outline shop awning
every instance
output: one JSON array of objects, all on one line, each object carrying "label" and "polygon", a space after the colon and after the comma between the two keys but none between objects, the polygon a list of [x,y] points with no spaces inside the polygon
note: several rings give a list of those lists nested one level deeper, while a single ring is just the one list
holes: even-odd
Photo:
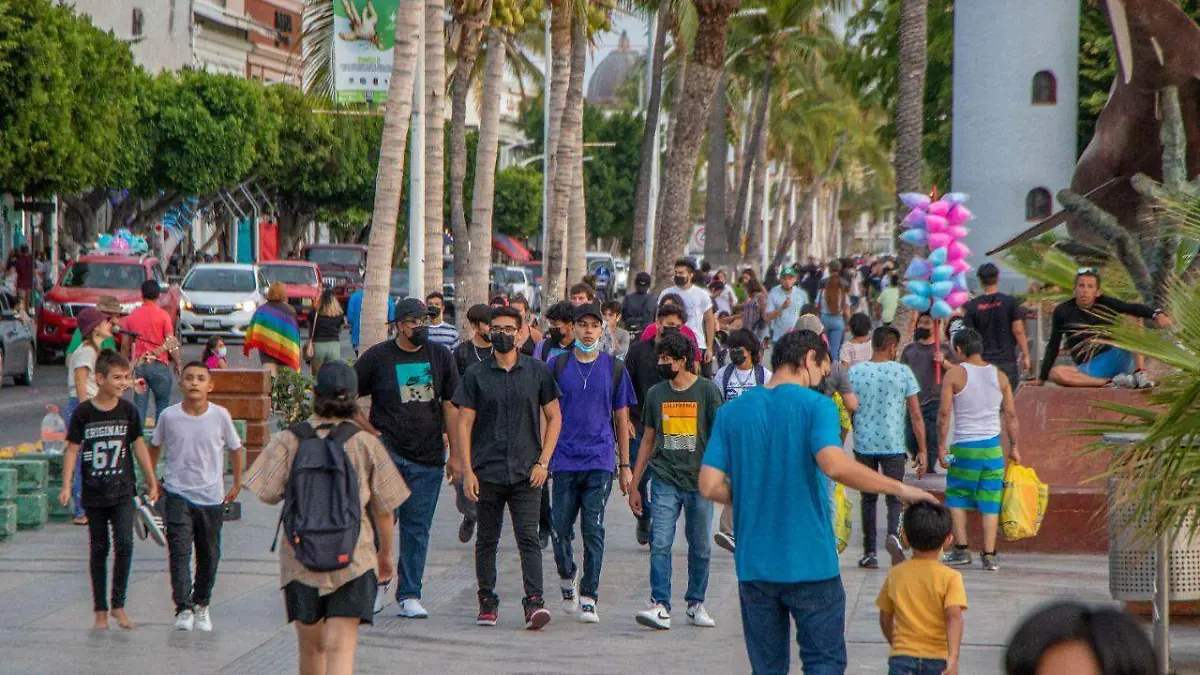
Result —
[{"label": "shop awning", "polygon": [[530,262],[533,258],[532,254],[524,245],[514,238],[510,236],[501,234],[492,233],[492,247],[517,262],[522,263]]}]

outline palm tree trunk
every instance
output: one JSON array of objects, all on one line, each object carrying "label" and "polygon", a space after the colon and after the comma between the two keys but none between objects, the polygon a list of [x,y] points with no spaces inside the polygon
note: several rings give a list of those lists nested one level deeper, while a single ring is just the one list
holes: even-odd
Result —
[{"label": "palm tree trunk", "polygon": [[[680,59],[677,64],[672,100],[666,133],[666,146],[669,158],[670,149],[674,147],[674,143],[677,125],[677,112],[680,108],[683,99],[686,80],[687,62]],[[662,189],[666,187],[664,182],[659,194],[655,219],[656,224],[655,249],[651,254],[657,265],[663,250],[658,244],[660,230],[657,229],[657,224],[662,222],[664,203]],[[682,37],[679,30],[675,30],[674,35],[675,44],[682,44]],[[690,233],[690,229],[685,234],[685,242]],[[693,159],[693,170],[695,161]]]},{"label": "palm tree trunk", "polygon": [[[921,174],[923,159],[924,93],[927,62],[927,0],[901,0],[901,13],[899,27],[899,71],[895,121],[896,131],[896,145],[894,159],[895,175],[898,192],[923,192]],[[897,269],[905,271],[915,252],[915,248],[899,240],[900,229],[897,225],[893,235],[897,240]],[[907,306],[900,304],[894,325],[907,326]],[[897,220],[907,214],[904,208],[898,201]]]},{"label": "palm tree trunk", "polygon": [[371,229],[368,245],[368,256],[365,275],[361,330],[361,344],[371,346],[386,339],[386,323],[391,271],[399,210],[404,179],[404,165],[413,99],[418,23],[423,15],[423,0],[403,0],[396,20],[393,68],[385,112]]},{"label": "palm tree trunk", "polygon": [[[557,234],[554,228],[554,212],[557,169],[559,158],[559,145],[563,133],[562,118],[566,102],[571,71],[572,22],[570,0],[559,0],[551,9],[551,78],[549,84],[549,117],[547,135],[543,143],[543,177],[548,182],[544,197],[549,205],[547,211],[550,222],[543,225],[549,229],[548,248],[559,248],[558,254],[565,255],[566,231]],[[549,267],[551,250],[543,251],[545,284],[548,289],[551,282]],[[565,257],[555,272],[555,282],[561,287],[565,278]],[[557,301],[558,296],[551,296]],[[544,307],[550,306],[543,302]]]},{"label": "palm tree trunk", "polygon": [[[764,188],[767,177],[767,148],[765,142],[754,144],[752,136],[752,145],[756,145],[756,154],[752,176],[750,203],[747,225],[747,239],[746,250],[743,262],[747,265],[754,266],[761,264],[764,243],[763,238],[764,234],[762,220],[763,210]],[[765,130],[765,119],[763,127]]]},{"label": "palm tree trunk", "polygon": [[791,197],[794,187],[790,177],[783,177],[778,181],[776,189],[776,200],[771,221],[770,236],[766,246],[768,251],[779,249],[783,234],[784,214]]},{"label": "palm tree trunk", "polygon": [[801,257],[805,255],[807,246],[810,242],[812,208],[826,181],[836,168],[846,138],[844,134],[840,139],[823,173],[814,177],[812,184],[808,186],[803,199],[797,213],[798,217],[792,223],[784,238],[776,248],[772,260],[764,277],[769,278],[777,276],[780,265],[787,250],[791,248],[793,242],[800,241]]},{"label": "palm tree trunk", "polygon": [[[553,208],[545,270],[546,302],[552,303],[565,298],[568,248],[568,225],[571,197],[571,186],[574,181],[574,165],[581,151],[581,139],[576,136],[581,128],[582,104],[582,86],[574,87],[574,80],[582,81],[583,71],[576,72],[571,66],[576,48],[586,51],[586,45],[573,28],[567,31],[567,58],[562,68],[554,66],[553,79],[557,80],[562,70],[567,70],[568,80],[563,89],[565,96],[555,154],[553,181]],[[552,22],[552,46],[556,51],[554,57],[556,64],[560,57],[556,46],[564,42],[555,42]]]},{"label": "palm tree trunk", "polygon": [[568,105],[577,106],[575,137],[578,150],[573,153],[571,166],[572,176],[570,209],[568,223],[567,269],[567,286],[582,280],[587,274],[586,254],[587,246],[586,211],[583,178],[583,77],[586,64],[587,46],[584,22],[577,21],[572,46],[571,74],[567,96]]},{"label": "palm tree trunk", "polygon": [[669,285],[673,274],[674,256],[684,253],[690,230],[690,208],[691,190],[699,149],[707,123],[708,109],[721,76],[725,55],[729,17],[739,7],[739,0],[696,0],[697,26],[693,48],[686,71],[683,95],[677,100],[672,120],[675,125],[664,172],[665,180],[660,205],[662,214],[656,238],[655,285],[660,288]]},{"label": "palm tree trunk", "polygon": [[649,204],[652,174],[651,167],[654,160],[654,136],[659,124],[663,70],[667,28],[671,20],[669,3],[662,3],[659,8],[654,39],[650,92],[645,113],[645,124],[640,150],[641,162],[639,168],[635,197],[635,204],[630,265],[630,274],[636,274],[644,269],[647,222],[651,208],[657,206]]},{"label": "palm tree trunk", "polygon": [[[742,226],[751,227],[754,216],[753,208],[747,215],[747,204],[755,199],[751,192],[752,183],[759,181],[758,163],[762,156],[759,149],[764,143],[766,128],[767,111],[770,104],[770,92],[773,70],[773,65],[768,63],[764,71],[762,83],[754,110],[751,130],[746,141],[745,156],[746,165],[741,176],[732,226],[740,239]],[[754,235],[747,231],[747,243],[746,260],[751,259],[750,248]],[[749,214],[750,223],[746,222]]]},{"label": "palm tree trunk", "polygon": [[426,124],[425,147],[425,220],[424,283],[426,292],[441,291],[443,287],[442,259],[444,219],[444,187],[445,171],[444,160],[445,60],[444,0],[425,0],[425,110]]},{"label": "palm tree trunk", "polygon": [[730,248],[725,219],[726,199],[728,140],[726,130],[727,99],[726,90],[726,75],[723,73],[714,96],[708,119],[707,138],[707,154],[704,258],[718,268],[730,261]]},{"label": "palm tree trunk", "polygon": [[[500,106],[484,104],[481,108],[481,116],[476,158],[472,216],[470,227],[470,251],[466,264],[471,281],[471,295],[465,297],[464,307],[487,302],[488,279],[490,264],[493,207],[499,136]],[[483,86],[482,101],[495,102],[501,99],[504,73],[505,50],[505,35],[501,29],[493,26],[488,29],[487,50]]]},{"label": "palm tree trunk", "polygon": [[[456,64],[452,84],[452,109],[450,143],[450,201],[452,233],[454,240],[454,256],[457,261],[455,272],[456,296],[467,297],[477,297],[471,286],[471,277],[465,264],[469,257],[470,245],[464,202],[464,190],[467,162],[466,132],[467,100],[484,24],[491,12],[491,0],[485,2],[477,14],[456,16],[459,35]],[[466,311],[459,311],[456,316],[460,333],[466,328]]]}]

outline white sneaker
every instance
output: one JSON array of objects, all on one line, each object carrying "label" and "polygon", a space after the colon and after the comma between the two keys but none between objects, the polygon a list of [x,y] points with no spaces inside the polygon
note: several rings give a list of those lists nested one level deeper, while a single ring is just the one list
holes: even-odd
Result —
[{"label": "white sneaker", "polygon": [[579,584],[581,571],[577,570],[575,575],[569,579],[560,579],[560,585],[562,597],[561,606],[564,613],[568,614],[572,614],[579,610],[580,605],[579,596]]},{"label": "white sneaker", "polygon": [[1136,389],[1140,387],[1133,373],[1122,373],[1113,377],[1111,381],[1112,385],[1116,387],[1123,388]]},{"label": "white sneaker", "polygon": [[1133,373],[1134,383],[1138,389],[1144,389],[1151,388],[1155,385],[1151,380],[1147,372],[1143,370],[1140,370]]},{"label": "white sneaker", "polygon": [[398,616],[403,618],[420,619],[428,618],[428,613],[417,598],[408,598],[403,600],[399,603]]},{"label": "white sneaker", "polygon": [[689,623],[695,626],[702,627],[715,627],[715,622],[709,614],[702,603],[697,603],[689,607],[686,613]]},{"label": "white sneaker", "polygon": [[195,629],[202,632],[211,632],[213,629],[209,606],[197,606],[195,613]]},{"label": "white sneaker", "polygon": [[578,620],[581,623],[595,624],[600,622],[596,607],[596,600],[589,598],[582,598],[580,602],[580,612]]},{"label": "white sneaker", "polygon": [[373,610],[375,614],[381,612],[391,596],[392,580],[382,583],[377,586],[377,592],[374,604]]},{"label": "white sneaker", "polygon": [[176,614],[175,623],[174,625],[176,630],[181,631],[192,631],[195,626],[195,615],[191,609],[185,609]]},{"label": "white sneaker", "polygon": [[669,630],[671,618],[669,612],[662,603],[655,603],[648,609],[637,614],[635,618],[638,624],[660,630]]}]

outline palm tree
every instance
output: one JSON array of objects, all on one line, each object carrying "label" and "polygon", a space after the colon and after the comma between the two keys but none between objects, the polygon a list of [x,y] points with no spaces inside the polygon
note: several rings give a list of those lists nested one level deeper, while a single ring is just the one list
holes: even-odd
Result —
[{"label": "palm tree", "polygon": [[565,289],[565,274],[566,219],[559,220],[556,215],[556,192],[560,186],[558,178],[559,149],[564,133],[571,131],[563,127],[562,120],[565,110],[571,72],[572,52],[573,0],[559,0],[552,3],[550,15],[551,51],[551,77],[545,89],[549,98],[549,117],[547,133],[543,143],[544,158],[543,162],[544,180],[548,181],[545,193],[547,221],[544,225],[547,229],[547,250],[543,252],[545,297],[556,299],[563,296]]},{"label": "palm tree", "polygon": [[[565,298],[568,248],[569,242],[567,236],[572,184],[575,180],[575,163],[581,161],[582,145],[582,88],[583,68],[573,68],[573,64],[586,58],[586,45],[583,22],[577,17],[569,32],[570,52],[566,67],[569,71],[562,116],[559,121],[560,132],[556,141],[550,231],[545,270],[546,297],[552,299]],[[558,81],[560,73],[552,23],[552,47],[555,51],[552,79]],[[552,117],[551,132],[554,130]]]},{"label": "palm tree", "polygon": [[570,164],[563,167],[571,172],[571,194],[567,230],[567,286],[582,280],[587,274],[586,254],[587,248],[586,212],[583,179],[583,76],[585,71],[587,46],[586,21],[577,18],[572,47],[571,74],[567,95],[567,104],[576,107],[571,116],[576,125],[572,138],[578,147],[570,153]]},{"label": "palm tree", "polygon": [[714,96],[710,111],[707,132],[705,227],[704,257],[718,268],[724,265],[732,249],[728,244],[726,223],[727,159],[729,145],[727,133],[728,113],[726,85],[727,74],[723,74]]},{"label": "palm tree", "polygon": [[630,271],[636,273],[644,268],[646,228],[651,206],[649,200],[651,186],[653,155],[655,150],[654,135],[658,129],[662,96],[662,83],[668,27],[672,20],[670,2],[663,2],[657,10],[654,44],[652,50],[651,75],[648,98],[645,113],[645,125],[640,148],[641,157],[635,194],[635,201]]},{"label": "palm tree", "polygon": [[675,126],[668,152],[660,208],[662,215],[657,227],[654,280],[657,287],[667,287],[673,275],[673,256],[684,251],[690,231],[690,205],[693,179],[699,149],[707,124],[708,110],[723,70],[729,18],[737,9],[741,0],[694,0],[698,26],[686,70],[683,94],[677,102],[673,118]]},{"label": "palm tree", "polygon": [[501,106],[495,103],[502,97],[507,36],[504,30],[493,23],[488,31],[487,52],[484,76],[479,135],[477,150],[472,216],[470,227],[470,255],[465,265],[471,278],[470,288],[472,295],[465,296],[466,307],[486,300],[485,292],[488,287],[488,280],[491,245],[493,206],[499,135],[500,112]]},{"label": "palm tree", "polygon": [[[924,118],[924,95],[927,60],[927,12],[928,0],[901,0],[901,13],[899,27],[899,58],[895,122],[896,132],[894,168],[898,193],[923,192],[922,169],[922,157]],[[905,270],[914,255],[915,248],[898,240],[900,231],[897,225],[897,270]],[[895,321],[895,325],[908,326],[905,315],[910,311],[902,303]],[[900,205],[897,211],[898,218],[907,214]]]},{"label": "palm tree", "polygon": [[393,67],[386,106],[373,212],[364,285],[361,344],[373,345],[386,339],[386,323],[391,271],[403,183],[403,172],[412,107],[418,28],[423,15],[423,0],[402,0],[396,20]]},{"label": "palm tree", "polygon": [[445,0],[425,0],[425,106],[426,117],[424,186],[425,246],[424,285],[427,292],[440,291],[443,286],[442,256],[444,221],[444,146],[445,142],[444,121],[446,77],[445,62]]}]

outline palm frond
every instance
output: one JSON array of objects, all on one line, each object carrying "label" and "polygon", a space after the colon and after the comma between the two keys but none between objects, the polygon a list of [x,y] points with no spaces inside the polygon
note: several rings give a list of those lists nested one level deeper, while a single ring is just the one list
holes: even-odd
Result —
[{"label": "palm frond", "polygon": [[332,100],[336,94],[336,77],[334,61],[334,3],[327,0],[305,0],[302,18],[302,65],[303,79],[307,93]]}]

